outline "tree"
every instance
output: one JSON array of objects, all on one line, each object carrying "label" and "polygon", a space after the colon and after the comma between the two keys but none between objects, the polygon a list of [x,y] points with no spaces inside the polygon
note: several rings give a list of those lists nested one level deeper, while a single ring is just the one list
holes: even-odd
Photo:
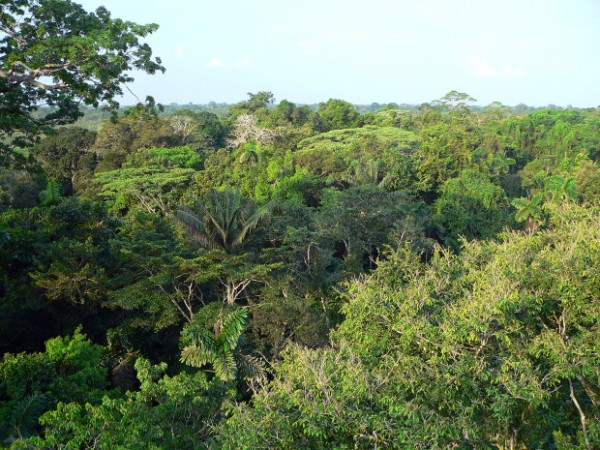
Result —
[{"label": "tree", "polygon": [[553,227],[534,236],[513,232],[506,233],[502,242],[468,242],[460,256],[440,250],[424,265],[417,256],[401,248],[389,256],[370,277],[349,284],[343,324],[332,333],[332,347],[314,350],[292,346],[282,360],[274,365],[272,381],[254,396],[251,403],[235,407],[230,418],[219,425],[216,436],[221,448],[336,448],[443,449],[524,448],[591,449],[600,446],[598,387],[600,297],[596,273],[600,267],[600,223],[597,209],[582,209],[571,205]]},{"label": "tree", "polygon": [[73,330],[76,324],[84,322],[92,315],[97,324],[103,321],[103,314],[98,308],[103,302],[109,289],[106,273],[114,263],[109,247],[109,240],[115,236],[118,224],[108,216],[103,205],[74,197],[62,198],[56,205],[26,209],[11,209],[0,215],[0,230],[8,232],[11,237],[0,252],[0,352],[38,349],[46,339]]},{"label": "tree", "polygon": [[221,191],[212,189],[209,197],[203,202],[194,197],[194,204],[190,207],[184,206],[177,211],[177,217],[185,226],[195,240],[207,249],[220,249],[229,254],[233,253],[245,243],[253,232],[268,221],[270,217],[270,204],[257,208],[255,204],[241,195],[239,188],[234,190],[228,187]]},{"label": "tree", "polygon": [[566,177],[555,176],[550,176],[544,179],[544,184],[543,191],[544,199],[554,203],[559,203],[569,201],[573,201],[577,199],[577,197],[574,178],[570,176]]},{"label": "tree", "polygon": [[439,106],[443,109],[452,112],[467,113],[469,112],[468,108],[468,104],[476,102],[476,99],[472,98],[470,95],[453,90],[440,99],[432,102],[434,105]]},{"label": "tree", "polygon": [[196,130],[192,136],[192,141],[197,144],[202,148],[221,148],[224,144],[225,129],[220,119],[216,114],[208,112],[201,112],[196,116],[197,126]]},{"label": "tree", "polygon": [[380,172],[381,177],[388,175],[396,179],[396,189],[407,188],[413,184],[416,178],[416,155],[419,144],[419,138],[412,132],[392,127],[365,126],[361,128],[352,128],[331,131],[304,139],[298,145],[298,151],[294,153],[295,162],[300,166],[306,168],[314,174],[322,176],[331,175],[337,180],[342,181],[347,172],[356,161],[366,164],[370,160],[381,160],[382,166]]},{"label": "tree", "polygon": [[98,196],[111,201],[113,210],[119,210],[138,205],[151,212],[164,211],[170,202],[176,204],[180,201],[183,189],[189,185],[196,168],[200,166],[201,160],[199,155],[188,147],[173,147],[169,148],[157,148],[140,150],[129,155],[121,169],[98,173],[94,179]]},{"label": "tree", "polygon": [[512,201],[512,205],[516,208],[515,219],[519,222],[526,222],[527,229],[534,230],[538,225],[542,225],[547,219],[542,202],[543,198],[543,193],[538,193],[530,199],[524,198],[517,198]]},{"label": "tree", "polygon": [[264,110],[274,103],[275,99],[273,93],[266,91],[259,91],[258,93],[254,94],[250,92],[247,93],[249,99],[233,105],[229,108],[229,114],[236,116],[243,113],[252,115],[256,113]]},{"label": "tree", "polygon": [[337,129],[352,128],[356,127],[360,125],[360,117],[353,105],[345,101],[336,99],[331,99],[324,103],[320,103],[316,119],[316,128],[320,131],[328,131]]},{"label": "tree", "polygon": [[60,128],[56,133],[50,134],[43,139],[33,148],[32,152],[36,159],[40,161],[47,177],[56,179],[64,188],[66,194],[72,194],[88,184],[93,176],[93,172],[97,163],[97,156],[90,150],[96,138],[96,133],[77,127]]},{"label": "tree", "polygon": [[0,363],[0,441],[31,435],[38,427],[37,420],[45,410],[54,408],[58,402],[69,401],[98,402],[108,382],[107,370],[100,365],[102,347],[91,343],[77,328],[73,336],[59,337],[48,340],[45,344],[45,353],[15,354],[6,353]]},{"label": "tree", "polygon": [[598,203],[600,200],[600,183],[597,182],[600,178],[600,167],[592,162],[584,160],[580,162],[574,174],[577,193],[582,198],[584,202],[593,203]]},{"label": "tree", "polygon": [[140,115],[124,115],[116,121],[107,121],[103,123],[92,149],[98,156],[99,162],[95,173],[121,168],[131,153],[137,150],[155,148],[165,148],[177,146],[180,140],[175,131],[167,120],[153,115],[158,113],[153,113],[148,116],[144,114]]},{"label": "tree", "polygon": [[274,131],[267,128],[259,127],[255,117],[249,114],[241,114],[237,116],[232,128],[231,135],[226,142],[227,148],[236,148],[250,141],[254,141],[261,144],[270,144],[274,141],[276,134]]},{"label": "tree", "polygon": [[513,158],[506,157],[506,156],[500,153],[496,154],[492,153],[489,153],[486,160],[486,164],[490,171],[492,173],[496,175],[505,175],[509,173],[510,169],[516,162]]},{"label": "tree", "polygon": [[463,237],[469,240],[474,239],[484,239],[491,238],[501,231],[504,226],[510,224],[510,207],[504,191],[501,187],[491,182],[488,175],[472,169],[462,170],[458,178],[453,178],[445,182],[441,189],[442,193],[435,203],[435,211],[438,215],[438,219],[446,229],[446,242],[457,251],[459,247],[458,238]]},{"label": "tree", "polygon": [[61,198],[61,188],[60,184],[54,178],[48,181],[46,189],[40,192],[40,198],[42,205],[47,206],[56,204],[60,202]]},{"label": "tree", "polygon": [[273,118],[273,121],[280,125],[291,124],[295,126],[302,126],[307,122],[312,114],[310,107],[306,106],[299,107],[295,104],[284,99],[275,107],[272,114]]},{"label": "tree", "polygon": [[159,448],[163,449],[206,448],[211,428],[222,418],[222,403],[234,400],[235,391],[219,380],[208,381],[206,374],[199,371],[195,373],[181,373],[173,376],[165,375],[167,368],[165,363],[154,365],[146,359],[138,358],[134,364],[140,389],[126,393],[124,398],[108,392],[98,404],[60,403],[56,408],[44,414],[40,421],[44,428],[41,435],[15,441],[11,448],[17,449],[34,448],[86,448],[109,449],[117,448],[138,449]]},{"label": "tree", "polygon": [[[153,58],[151,48],[140,40],[158,29],[156,24],[143,25],[112,18],[108,10],[102,7],[91,13],[69,0],[6,0],[0,7],[0,108],[3,118],[0,128],[0,141],[6,142],[11,136],[15,145],[26,143],[26,138],[36,134],[45,125],[69,123],[81,116],[78,106],[80,102],[97,107],[104,102],[113,108],[118,105],[114,99],[123,93],[123,85],[133,80],[129,72],[133,70],[141,70],[151,74],[164,70],[159,58]],[[48,106],[40,117],[33,114],[41,105]],[[5,154],[9,147],[3,146]]]},{"label": "tree", "polygon": [[369,160],[365,162],[358,160],[352,162],[351,168],[353,173],[347,175],[346,180],[349,184],[356,186],[365,185],[379,185],[381,181],[381,161],[377,160]]},{"label": "tree", "polygon": [[378,258],[384,246],[396,240],[396,244],[409,245],[416,249],[426,250],[432,244],[425,236],[429,217],[423,203],[416,201],[404,192],[387,192],[371,183],[341,191],[325,190],[321,207],[316,217],[316,225],[322,237],[330,241],[331,253],[344,262],[344,269],[351,273],[356,273],[376,267]]},{"label": "tree", "polygon": [[[195,321],[185,327],[181,334],[181,340],[183,347],[181,354],[181,361],[193,367],[202,367],[208,363],[212,366],[216,377],[223,381],[235,380],[238,372],[238,364],[243,358],[238,349],[240,339],[246,325],[247,309],[243,308],[226,313],[220,306],[212,321],[212,330],[208,329],[197,317]],[[206,307],[210,310],[215,308]]]}]

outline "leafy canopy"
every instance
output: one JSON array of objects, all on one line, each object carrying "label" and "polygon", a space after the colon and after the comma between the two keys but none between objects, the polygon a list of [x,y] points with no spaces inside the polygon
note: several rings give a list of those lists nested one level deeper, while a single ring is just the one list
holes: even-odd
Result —
[{"label": "leafy canopy", "polygon": [[[124,84],[133,81],[129,71],[141,70],[151,74],[164,70],[159,58],[153,58],[151,48],[140,40],[158,29],[156,24],[140,25],[127,21],[112,18],[108,10],[101,6],[94,12],[87,12],[79,5],[68,0],[6,0],[0,7],[0,110],[4,114],[0,123],[0,137],[4,138],[15,131],[36,134],[42,125],[74,122],[80,115],[79,106],[81,102],[96,107],[104,102],[113,107],[119,106],[114,99],[122,94]],[[49,112],[40,117],[31,115],[41,104],[50,107]]]}]

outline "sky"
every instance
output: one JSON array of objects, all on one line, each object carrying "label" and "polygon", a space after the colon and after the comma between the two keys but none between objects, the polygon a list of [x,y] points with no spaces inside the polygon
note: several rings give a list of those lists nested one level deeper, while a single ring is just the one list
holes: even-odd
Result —
[{"label": "sky", "polygon": [[[453,90],[470,94],[481,106],[496,101],[509,105],[548,106],[596,107],[600,105],[600,0],[212,0],[73,0],[91,11],[103,5],[116,17],[138,23],[158,23],[160,29],[146,40],[167,69],[166,73],[152,76],[133,72],[136,81],[129,87],[141,99],[150,94],[160,103],[232,103],[247,99],[248,92],[272,91],[277,101],[285,99],[298,103],[316,103],[336,98],[359,104],[394,102],[416,104],[438,99]],[[134,97],[128,94],[121,101],[125,104],[135,103]]]}]

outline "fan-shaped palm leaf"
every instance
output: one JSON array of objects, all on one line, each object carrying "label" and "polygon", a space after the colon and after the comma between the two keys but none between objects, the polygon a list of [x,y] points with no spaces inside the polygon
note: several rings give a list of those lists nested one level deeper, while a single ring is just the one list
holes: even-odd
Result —
[{"label": "fan-shaped palm leaf", "polygon": [[210,194],[203,203],[196,198],[192,207],[183,206],[179,209],[176,216],[194,238],[203,246],[210,249],[220,248],[229,254],[245,243],[251,233],[268,221],[271,215],[271,203],[256,210],[255,204],[242,196],[239,189],[234,190],[227,188],[222,191],[212,189]]},{"label": "fan-shaped palm leaf", "polygon": [[23,398],[15,403],[12,413],[12,426],[16,433],[20,437],[26,437],[33,434],[38,423],[39,418],[45,410],[47,399],[44,395],[38,394],[33,394]]}]

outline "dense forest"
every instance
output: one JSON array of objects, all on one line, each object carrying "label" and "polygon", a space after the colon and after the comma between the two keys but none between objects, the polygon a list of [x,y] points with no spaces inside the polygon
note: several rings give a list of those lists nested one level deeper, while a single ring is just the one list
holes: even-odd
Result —
[{"label": "dense forest", "polygon": [[[186,448],[307,449],[594,449],[600,445],[600,109],[513,108],[497,103],[477,108],[469,95],[454,90],[438,100],[414,106],[393,104],[359,107],[335,98],[312,106],[276,100],[271,92],[251,93],[240,103],[160,107],[152,101],[119,110],[115,100],[133,68],[153,73],[164,69],[141,39],[156,28],[112,19],[105,9],[90,14],[69,1],[11,0],[1,5],[0,92],[0,448],[181,449]],[[66,44],[50,39],[61,32]],[[94,112],[107,104],[113,113]]]}]

